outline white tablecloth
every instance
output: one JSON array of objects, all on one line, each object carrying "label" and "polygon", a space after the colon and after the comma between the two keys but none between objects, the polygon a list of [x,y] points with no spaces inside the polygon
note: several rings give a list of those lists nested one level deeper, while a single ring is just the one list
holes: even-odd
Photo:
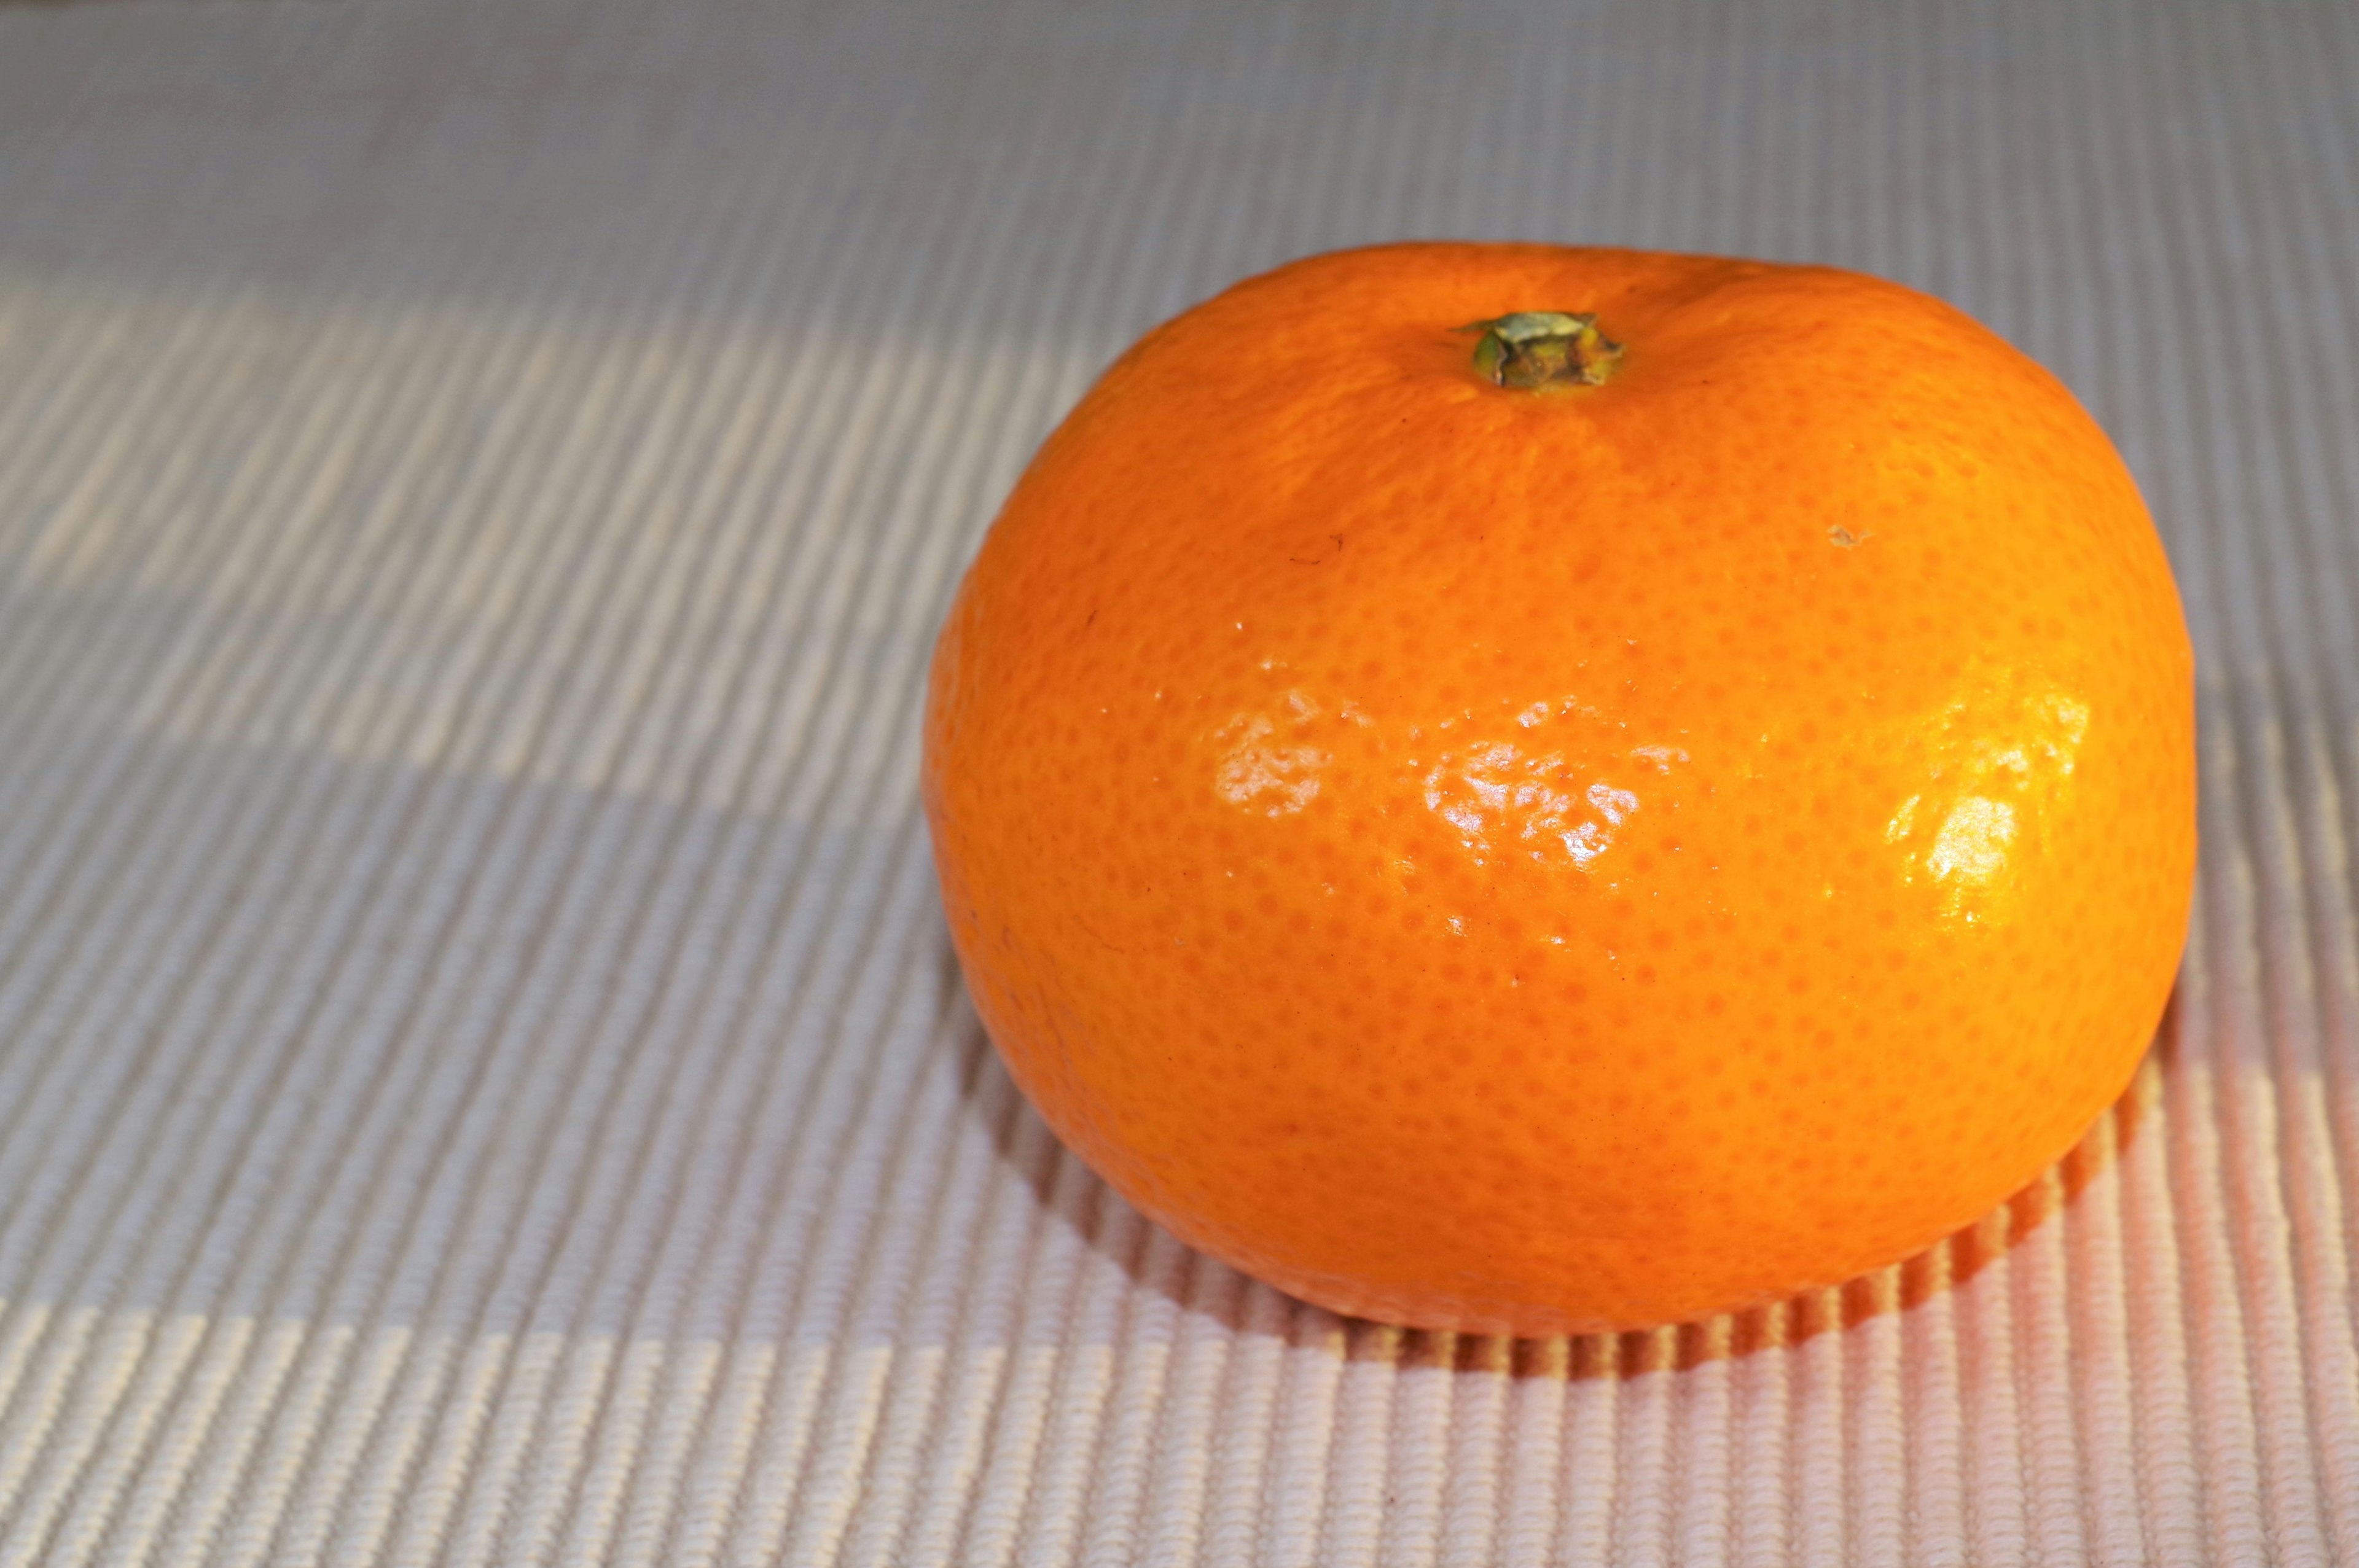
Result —
[{"label": "white tablecloth", "polygon": [[[2359,10],[2327,4],[1298,3],[101,0],[0,11],[0,1563],[2359,1563]],[[1339,1322],[1183,1253],[1062,1154],[988,1054],[948,957],[912,788],[921,663],[953,578],[1028,451],[1109,355],[1149,323],[1247,271],[1338,243],[1416,235],[1521,236],[1815,258],[1892,275],[1956,300],[2058,370],[2117,436],[2158,509],[2201,654],[2204,865],[2177,1015],[2136,1107],[2102,1128],[2060,1209],[1829,1300],[1680,1335],[1511,1346]]]}]

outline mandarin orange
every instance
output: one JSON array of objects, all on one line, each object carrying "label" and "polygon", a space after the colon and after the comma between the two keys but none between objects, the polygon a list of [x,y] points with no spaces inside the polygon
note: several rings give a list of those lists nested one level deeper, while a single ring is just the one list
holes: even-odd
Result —
[{"label": "mandarin orange", "polygon": [[2127,1084],[2164,1007],[2184,935],[2194,858],[2192,660],[2169,568],[2132,479],[2100,429],[2052,376],[1957,310],[1897,285],[1829,268],[1598,249],[1433,243],[1325,254],[1245,282],[1156,330],[1114,365],[1040,449],[973,561],[937,645],[926,716],[924,789],[950,925],[976,1008],[1014,1076],[1060,1136],[1134,1204],[1190,1244],[1317,1304],[1417,1327],[1545,1336],[1688,1321],[1857,1276],[1970,1223],[2051,1162]]}]

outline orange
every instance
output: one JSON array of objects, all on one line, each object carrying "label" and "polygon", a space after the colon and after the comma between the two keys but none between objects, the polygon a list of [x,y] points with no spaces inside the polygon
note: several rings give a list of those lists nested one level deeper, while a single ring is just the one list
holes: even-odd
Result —
[{"label": "orange", "polygon": [[1416,1327],[1548,1336],[1686,1321],[1843,1281],[1919,1249],[1998,1204],[2058,1156],[2128,1082],[2166,1001],[2184,935],[2194,856],[2191,656],[2170,570],[2130,474],[2061,384],[1958,310],[1897,285],[1824,267],[1538,245],[1416,244],[1321,255],[1245,282],[1156,330],[1112,367],[1038,452],[973,561],[937,645],[925,723],[925,794],[950,924],[976,1007],[1013,1075],[1056,1131],[1132,1203],[1189,1243],[1313,1303]]}]

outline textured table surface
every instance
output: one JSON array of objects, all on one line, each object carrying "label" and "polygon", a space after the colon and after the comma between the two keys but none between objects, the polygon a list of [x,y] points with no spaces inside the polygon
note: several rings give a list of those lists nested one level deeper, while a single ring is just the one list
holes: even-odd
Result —
[{"label": "textured table surface", "polygon": [[[2359,10],[2330,4],[1145,4],[117,0],[0,8],[0,1563],[2223,1563],[2359,1562]],[[2202,660],[2203,871],[2178,1008],[2137,1091],[2058,1176],[1972,1237],[1850,1292],[1679,1334],[1522,1345],[1402,1334],[1310,1311],[1182,1251],[1064,1157],[989,1055],[948,957],[912,784],[921,662],[953,578],[1035,441],[1131,335],[1243,273],[1333,244],[1413,235],[1517,236],[1750,253],[1881,271],[1959,302],[2057,369],[2116,435],[2157,507]]]}]

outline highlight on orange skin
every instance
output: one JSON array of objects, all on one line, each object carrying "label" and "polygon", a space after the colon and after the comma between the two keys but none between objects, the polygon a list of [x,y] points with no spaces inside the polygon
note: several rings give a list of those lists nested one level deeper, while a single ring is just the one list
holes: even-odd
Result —
[{"label": "highlight on orange skin", "polygon": [[[925,792],[950,921],[976,1005],[1015,1077],[1060,1136],[1137,1206],[1194,1246],[1322,1306],[1418,1327],[1552,1336],[1697,1321],[1861,1277],[1977,1220],[2052,1162],[2125,1086],[2160,1013],[2182,940],[2193,860],[2192,665],[2169,569],[2133,482],[2100,431],[2053,378],[1956,311],[1897,286],[1824,268],[1542,246],[1414,245],[1321,256],[1246,282],[1156,330],[1113,368],[1040,451],[972,568],[938,645],[927,714]],[[1475,365],[1476,330],[1538,314],[1589,318],[1622,352],[1596,383],[1510,384]]]}]

